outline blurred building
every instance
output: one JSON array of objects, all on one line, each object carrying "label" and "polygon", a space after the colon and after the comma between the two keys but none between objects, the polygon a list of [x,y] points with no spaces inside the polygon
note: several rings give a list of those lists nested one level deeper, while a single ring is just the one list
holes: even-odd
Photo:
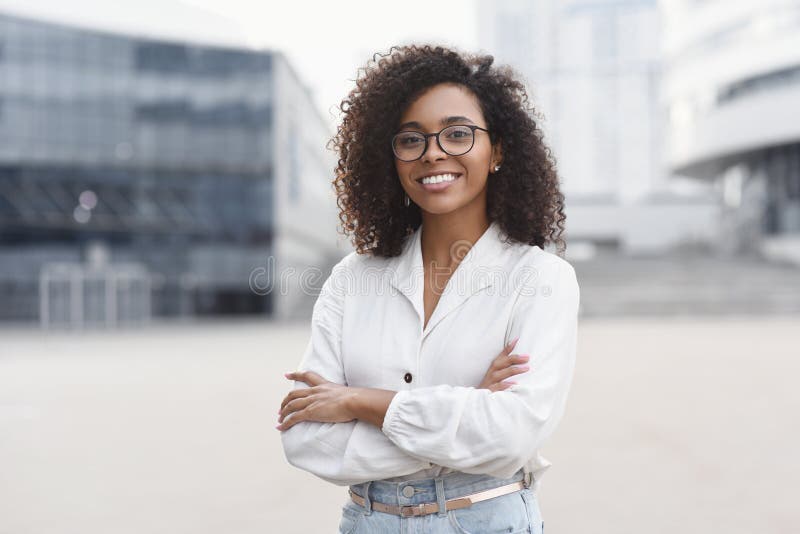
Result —
[{"label": "blurred building", "polygon": [[665,99],[669,106],[670,127],[668,163],[674,172],[714,184],[724,200],[723,236],[719,243],[730,251],[759,253],[800,262],[800,0],[731,1],[713,0],[703,2],[671,0],[662,3],[665,24],[664,41],[666,68]]},{"label": "blurred building", "polygon": [[631,253],[660,253],[679,243],[713,240],[717,201],[712,196],[673,189],[663,161],[664,113],[659,100],[661,86],[660,19],[656,0],[503,0],[481,4],[481,45],[500,62],[512,65],[525,79],[533,105],[543,116],[539,122],[555,155],[566,198],[570,242],[582,241]]},{"label": "blurred building", "polygon": [[329,176],[334,164],[324,146],[330,135],[307,90],[281,53],[233,46],[136,36],[70,26],[0,14],[0,296],[0,320],[34,321],[41,318],[116,319],[140,307],[144,316],[184,316],[250,313],[280,317],[307,316],[320,284],[296,279],[310,267],[326,268],[341,255],[337,244],[335,204]]}]

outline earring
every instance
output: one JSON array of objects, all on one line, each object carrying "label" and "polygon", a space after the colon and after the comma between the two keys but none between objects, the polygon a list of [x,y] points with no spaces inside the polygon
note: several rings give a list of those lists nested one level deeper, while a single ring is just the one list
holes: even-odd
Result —
[{"label": "earring", "polygon": [[495,165],[494,170],[496,172],[498,172],[500,169],[500,165]]},{"label": "earring", "polygon": [[410,199],[408,195],[406,193],[405,196],[404,203],[407,208],[410,204]]}]

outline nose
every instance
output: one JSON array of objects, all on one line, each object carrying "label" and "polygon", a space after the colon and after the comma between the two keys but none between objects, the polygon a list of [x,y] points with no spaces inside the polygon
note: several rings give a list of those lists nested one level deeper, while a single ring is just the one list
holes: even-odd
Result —
[{"label": "nose", "polygon": [[425,152],[422,157],[422,161],[430,161],[442,159],[446,159],[448,155],[442,150],[437,141],[437,136],[431,136],[426,139],[427,146]]}]

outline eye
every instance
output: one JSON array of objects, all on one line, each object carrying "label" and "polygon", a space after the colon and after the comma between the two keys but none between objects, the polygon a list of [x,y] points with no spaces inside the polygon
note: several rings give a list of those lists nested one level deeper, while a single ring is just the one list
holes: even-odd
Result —
[{"label": "eye", "polygon": [[472,131],[469,127],[457,126],[449,129],[445,132],[445,136],[450,139],[458,140],[471,137],[472,135]]},{"label": "eye", "polygon": [[420,143],[424,142],[422,136],[415,134],[402,134],[396,137],[396,143],[401,146],[413,146]]}]

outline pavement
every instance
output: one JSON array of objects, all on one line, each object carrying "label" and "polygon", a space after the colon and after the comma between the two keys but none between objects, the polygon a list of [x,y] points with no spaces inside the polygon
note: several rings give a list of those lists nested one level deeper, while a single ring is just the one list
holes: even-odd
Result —
[{"label": "pavement", "polygon": [[[310,533],[335,532],[347,491],[292,467],[285,460],[275,423],[277,406],[290,387],[282,373],[296,368],[308,337],[308,324],[248,321],[178,325],[156,324],[143,329],[114,332],[42,332],[31,328],[0,329],[0,534]],[[542,480],[539,497],[547,533],[800,533],[800,519],[795,498],[800,477],[800,434],[796,422],[800,407],[799,315],[728,316],[582,318],[579,329],[578,364],[564,420],[541,452],[554,463]]]}]

